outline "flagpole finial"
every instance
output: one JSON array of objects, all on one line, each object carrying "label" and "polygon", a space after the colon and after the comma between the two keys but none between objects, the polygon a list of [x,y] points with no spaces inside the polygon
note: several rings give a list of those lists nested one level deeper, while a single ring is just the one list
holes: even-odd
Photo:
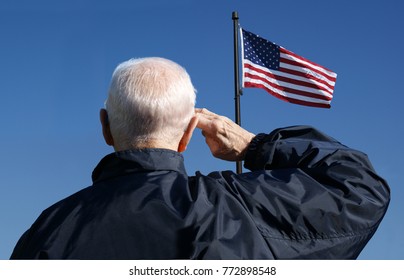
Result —
[{"label": "flagpole finial", "polygon": [[232,19],[234,20],[239,19],[238,14],[238,12],[237,11],[233,11],[232,14]]}]

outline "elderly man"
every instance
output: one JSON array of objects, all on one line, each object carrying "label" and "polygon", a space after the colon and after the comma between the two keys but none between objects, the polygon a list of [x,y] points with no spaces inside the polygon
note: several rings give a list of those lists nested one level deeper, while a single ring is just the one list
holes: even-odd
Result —
[{"label": "elderly man", "polygon": [[[240,127],[227,118],[202,109],[195,109],[195,92],[187,72],[174,62],[160,58],[146,58],[127,61],[118,66],[113,75],[105,110],[101,110],[100,116],[105,142],[114,147],[115,152],[104,157],[92,173],[93,185],[62,200],[45,210],[18,242],[11,257],[17,259],[235,259],[355,259],[377,229],[387,209],[390,197],[389,188],[386,182],[376,174],[365,154],[347,147],[313,128],[300,126],[278,129],[268,134],[255,135]],[[186,149],[195,128],[200,128],[213,155],[218,158],[231,161],[243,160],[250,172],[236,174],[230,171],[213,172],[207,176],[197,172],[195,176],[188,176],[185,170],[181,153]]]}]

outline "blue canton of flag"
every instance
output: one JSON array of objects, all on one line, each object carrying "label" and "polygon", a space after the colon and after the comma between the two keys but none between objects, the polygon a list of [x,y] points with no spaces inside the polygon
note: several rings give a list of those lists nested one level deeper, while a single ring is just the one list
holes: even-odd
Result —
[{"label": "blue canton of flag", "polygon": [[280,48],[279,46],[256,35],[246,31],[243,32],[244,38],[244,57],[254,63],[267,68],[277,70],[279,69],[280,61]]},{"label": "blue canton of flag", "polygon": [[248,31],[241,29],[242,33],[242,49],[243,79],[243,87],[250,87],[261,88],[278,98],[291,103],[315,107],[329,108],[332,97],[337,75],[330,70],[293,53],[284,48]]}]

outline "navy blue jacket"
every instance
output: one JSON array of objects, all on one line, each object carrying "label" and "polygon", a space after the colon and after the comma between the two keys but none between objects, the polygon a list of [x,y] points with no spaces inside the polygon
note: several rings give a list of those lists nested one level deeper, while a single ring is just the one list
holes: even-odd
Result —
[{"label": "navy blue jacket", "polygon": [[365,154],[347,147],[312,128],[299,126],[276,130],[269,134],[258,134],[250,144],[244,164],[251,172],[238,175],[230,171],[214,172],[206,176],[197,172],[195,176],[188,177],[184,167],[182,155],[176,152],[162,149],[131,150],[111,154],[103,158],[93,173],[93,185],[64,199],[45,210],[26,233],[21,237],[12,254],[11,259],[239,259],[355,259],[375,232],[387,209],[390,193],[387,183],[376,174]]}]

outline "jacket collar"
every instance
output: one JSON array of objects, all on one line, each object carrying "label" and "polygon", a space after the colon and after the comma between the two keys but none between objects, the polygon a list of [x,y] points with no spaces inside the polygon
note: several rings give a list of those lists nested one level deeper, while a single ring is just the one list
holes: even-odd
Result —
[{"label": "jacket collar", "polygon": [[129,150],[112,153],[104,157],[96,167],[92,174],[92,179],[94,183],[110,178],[130,173],[142,171],[157,171],[159,170],[174,171],[186,174],[183,156],[179,153],[171,150],[163,149],[140,149],[138,150]]}]

